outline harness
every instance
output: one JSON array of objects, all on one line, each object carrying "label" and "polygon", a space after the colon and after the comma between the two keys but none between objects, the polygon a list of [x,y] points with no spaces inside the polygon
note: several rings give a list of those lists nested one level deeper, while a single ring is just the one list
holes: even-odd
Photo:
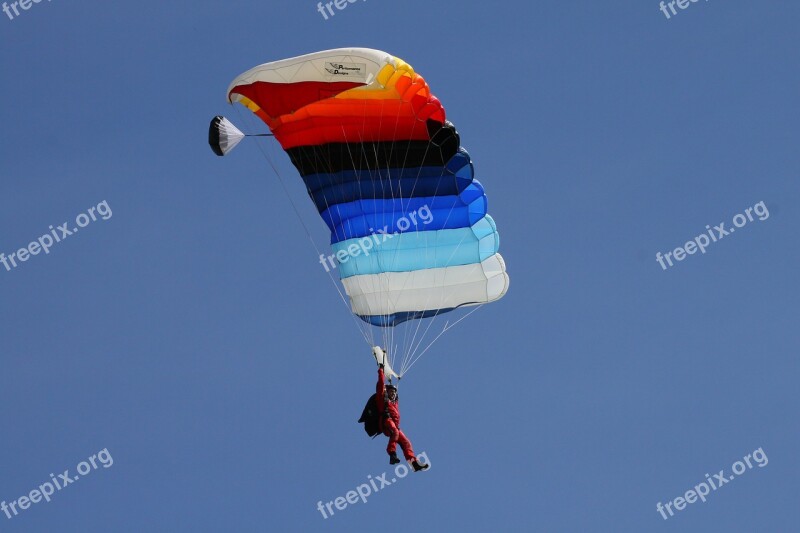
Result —
[{"label": "harness", "polygon": [[399,395],[398,397],[396,394],[394,402],[392,402],[387,399],[383,400],[385,401],[384,411],[383,414],[383,418],[391,418],[391,415],[389,411],[389,407],[390,403],[398,403],[399,399]]}]

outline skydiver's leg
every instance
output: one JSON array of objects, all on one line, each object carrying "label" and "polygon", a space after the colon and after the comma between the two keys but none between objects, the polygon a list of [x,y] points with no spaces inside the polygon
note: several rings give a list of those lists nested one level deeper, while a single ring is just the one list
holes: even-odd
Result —
[{"label": "skydiver's leg", "polygon": [[384,435],[389,436],[389,440],[386,451],[390,455],[396,453],[396,448],[400,432],[397,427],[390,418],[385,419],[383,424],[384,428]]},{"label": "skydiver's leg", "polygon": [[397,440],[403,452],[404,458],[408,461],[412,461],[416,460],[416,458],[413,451],[411,442],[398,427],[398,436]]}]

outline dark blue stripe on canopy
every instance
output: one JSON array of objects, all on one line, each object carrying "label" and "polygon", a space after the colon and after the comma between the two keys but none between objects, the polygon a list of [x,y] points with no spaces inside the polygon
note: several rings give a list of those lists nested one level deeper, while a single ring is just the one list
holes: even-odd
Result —
[{"label": "dark blue stripe on canopy", "polygon": [[336,205],[321,213],[323,219],[331,230],[331,243],[383,233],[403,233],[409,231],[430,231],[470,227],[487,214],[487,199],[482,186],[478,180],[474,180],[460,195],[411,198],[385,199],[367,199]]},{"label": "dark blue stripe on canopy", "polygon": [[311,174],[303,177],[309,194],[320,213],[334,205],[364,199],[381,199],[423,197],[458,195],[473,181],[473,169],[470,157],[466,150],[462,149],[443,166],[405,168],[345,170],[334,173]]},{"label": "dark blue stripe on canopy", "polygon": [[417,319],[428,318],[455,310],[457,308],[448,308],[444,309],[395,313],[387,316],[383,315],[357,315],[362,320],[375,326],[382,327],[393,327],[406,321]]}]

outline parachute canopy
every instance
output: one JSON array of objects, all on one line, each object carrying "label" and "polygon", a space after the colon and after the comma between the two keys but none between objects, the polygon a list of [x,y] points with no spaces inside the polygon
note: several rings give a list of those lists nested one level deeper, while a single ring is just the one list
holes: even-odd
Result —
[{"label": "parachute canopy", "polygon": [[[297,169],[315,206],[330,230],[333,250],[330,267],[337,268],[354,314],[370,324],[386,328],[409,320],[430,317],[461,307],[492,302],[504,296],[510,283],[499,249],[499,237],[494,220],[487,213],[487,197],[454,125],[446,120],[445,110],[426,82],[408,63],[387,53],[373,49],[351,48],[324,51],[260,65],[238,76],[228,87],[228,101],[241,103],[264,120]],[[241,133],[223,120],[217,126],[219,150],[224,153],[239,142]]]}]

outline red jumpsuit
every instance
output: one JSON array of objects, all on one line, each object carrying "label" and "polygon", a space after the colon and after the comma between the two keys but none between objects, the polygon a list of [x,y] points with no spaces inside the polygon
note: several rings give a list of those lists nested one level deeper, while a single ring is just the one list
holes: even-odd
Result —
[{"label": "red jumpsuit", "polygon": [[416,459],[410,441],[399,428],[400,422],[399,403],[398,399],[388,402],[385,399],[384,373],[382,368],[378,369],[378,380],[376,388],[376,399],[378,410],[381,414],[380,418],[379,427],[389,439],[387,447],[387,452],[391,454],[396,452],[396,447],[398,442],[403,452],[404,458],[408,461],[412,461]]}]

